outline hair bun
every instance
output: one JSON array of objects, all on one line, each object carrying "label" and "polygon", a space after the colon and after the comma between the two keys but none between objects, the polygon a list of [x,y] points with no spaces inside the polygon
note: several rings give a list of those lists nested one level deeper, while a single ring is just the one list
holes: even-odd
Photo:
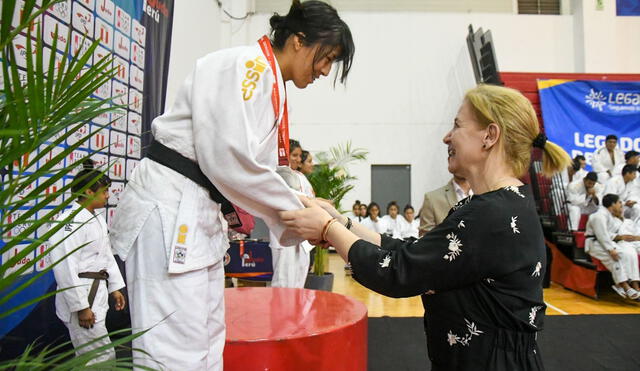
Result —
[{"label": "hair bun", "polygon": [[95,161],[89,158],[88,158],[84,160],[82,164],[84,170],[85,169],[94,169],[95,163]]},{"label": "hair bun", "polygon": [[272,29],[274,30],[278,30],[284,28],[286,18],[285,16],[281,16],[276,13],[274,13],[274,15],[270,18],[269,22]]}]

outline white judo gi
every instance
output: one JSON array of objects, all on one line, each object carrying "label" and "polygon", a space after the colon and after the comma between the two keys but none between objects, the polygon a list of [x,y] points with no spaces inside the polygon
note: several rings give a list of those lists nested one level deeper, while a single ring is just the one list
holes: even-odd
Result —
[{"label": "white judo gi", "polygon": [[624,214],[626,218],[635,219],[640,213],[640,204],[638,204],[640,197],[635,181],[631,181],[626,184],[622,175],[617,175],[610,178],[605,185],[605,189],[604,194],[617,194],[624,205],[628,201],[635,201],[636,203],[633,207],[624,206]]},{"label": "white judo gi", "polygon": [[[72,207],[60,215],[59,220],[63,220],[80,207],[81,209],[75,216],[72,222],[59,229],[49,240],[51,248],[48,258],[49,262],[54,263],[81,246],[85,245],[67,257],[53,268],[58,289],[71,288],[57,294],[55,300],[56,314],[69,330],[71,340],[77,354],[81,354],[108,344],[110,340],[106,337],[95,343],[80,349],[77,347],[108,334],[105,324],[106,315],[109,307],[108,302],[108,295],[112,292],[124,288],[125,284],[114,257],[110,246],[106,223],[103,216],[99,214],[95,215],[78,204],[73,202]],[[78,274],[84,272],[98,272],[105,269],[109,275],[107,282],[100,282],[91,309],[95,316],[96,321],[92,328],[87,329],[80,326],[77,312],[90,307],[88,299],[90,289],[94,280],[89,278],[79,278]],[[116,358],[112,347],[90,362],[93,363]]]},{"label": "white judo gi", "polygon": [[376,233],[382,234],[386,233],[387,229],[387,225],[386,223],[382,218],[378,217],[376,221],[372,221],[370,217],[367,217],[361,221],[360,224],[373,231]]},{"label": "white judo gi", "polygon": [[[585,252],[591,256],[601,261],[604,266],[611,272],[613,279],[616,284],[630,280],[635,281],[640,279],[638,263],[638,257],[635,248],[626,243],[614,242],[613,240],[615,236],[621,234],[619,231],[623,221],[614,217],[606,208],[602,207],[595,213],[590,215],[587,225],[585,234],[587,237],[585,243]],[[615,248],[619,256],[619,260],[614,260],[608,252]]]},{"label": "white judo gi", "polygon": [[570,225],[572,230],[577,230],[581,215],[582,214],[591,214],[597,211],[604,195],[604,188],[601,184],[597,183],[594,186],[596,191],[597,203],[592,196],[588,196],[584,185],[584,181],[581,179],[572,182],[567,188],[567,196]]},{"label": "white judo gi", "polygon": [[397,215],[395,219],[388,215],[386,215],[381,218],[386,225],[386,230],[384,233],[394,238],[401,239],[401,232],[402,224],[401,220],[402,216]]},{"label": "white judo gi", "polygon": [[[132,342],[134,347],[144,349],[167,370],[222,370],[222,354],[225,341],[223,256],[228,247],[227,232],[223,226],[220,205],[210,199],[207,191],[182,175],[145,157],[140,163],[122,194],[113,222],[111,234],[114,251],[126,261],[131,317],[134,330],[153,329]],[[172,109],[153,121],[151,129],[156,140],[196,162],[202,171],[224,196],[250,213],[263,219],[277,238],[287,244],[297,244],[301,240],[284,232],[285,226],[281,224],[277,212],[302,208],[301,202],[276,173],[278,124],[272,101],[274,74],[260,47],[256,45],[216,51],[198,60],[194,70],[182,85]],[[285,90],[280,68],[275,61],[279,95],[278,118],[283,118]],[[176,242],[186,241],[187,248],[177,251]],[[160,367],[154,361],[144,360],[143,364],[153,367]]]},{"label": "white judo gi", "polygon": [[419,228],[420,220],[415,218],[409,223],[403,216],[399,215],[398,217],[400,226],[400,234],[399,238],[404,239],[410,238],[412,237],[418,239],[419,237]]},{"label": "white judo gi", "polygon": [[592,167],[594,172],[598,173],[598,181],[603,184],[612,176],[620,173],[625,164],[624,153],[617,147],[614,148],[613,162],[611,156],[605,146],[604,146],[594,151],[592,159]]},{"label": "white judo gi", "polygon": [[[270,287],[304,288],[309,269],[310,259],[310,251],[314,248],[308,241],[304,241],[297,245],[293,246],[284,246],[280,244],[274,234],[270,232],[270,245],[272,256],[273,274]],[[314,198],[315,194],[311,185],[305,175],[300,172],[291,170],[298,177],[300,188],[295,190],[308,197]]]}]

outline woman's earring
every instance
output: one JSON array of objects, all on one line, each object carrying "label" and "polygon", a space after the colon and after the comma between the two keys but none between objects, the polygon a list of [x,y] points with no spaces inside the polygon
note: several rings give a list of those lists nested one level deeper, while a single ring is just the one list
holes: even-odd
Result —
[{"label": "woman's earring", "polygon": [[484,148],[482,149],[486,148],[486,144],[483,144],[482,148]]}]

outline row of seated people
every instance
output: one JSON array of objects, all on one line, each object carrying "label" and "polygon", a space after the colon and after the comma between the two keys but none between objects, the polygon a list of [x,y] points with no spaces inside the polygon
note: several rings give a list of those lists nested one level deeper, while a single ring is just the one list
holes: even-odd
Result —
[{"label": "row of seated people", "polygon": [[399,214],[399,207],[396,201],[391,201],[387,206],[386,215],[380,217],[380,207],[376,202],[372,202],[367,205],[357,200],[352,207],[352,211],[345,214],[347,216],[357,221],[374,232],[391,236],[391,237],[401,239],[418,238],[419,219],[415,217],[415,210],[409,203],[404,207],[402,215]]},{"label": "row of seated people", "polygon": [[602,199],[602,204],[595,213],[589,215],[584,234],[585,238],[584,244],[585,252],[595,259],[611,272],[614,283],[612,287],[621,297],[640,301],[640,262],[639,258],[640,250],[640,216],[633,219],[624,217],[624,204],[617,194],[606,194]]},{"label": "row of seated people", "polygon": [[[624,213],[627,218],[634,218],[640,214],[640,182],[637,178],[638,169],[636,164],[628,163],[621,168],[620,173],[607,179],[604,183],[600,182],[600,178],[595,171],[587,172],[582,169],[583,174],[576,172],[571,182],[566,185],[562,190],[557,187],[552,188],[552,192],[559,192],[563,191],[566,196],[570,225],[571,230],[577,230],[580,215],[584,214],[588,215],[597,211],[604,194],[615,194],[619,196],[624,205]],[[557,199],[562,199],[558,194],[552,195]]]}]

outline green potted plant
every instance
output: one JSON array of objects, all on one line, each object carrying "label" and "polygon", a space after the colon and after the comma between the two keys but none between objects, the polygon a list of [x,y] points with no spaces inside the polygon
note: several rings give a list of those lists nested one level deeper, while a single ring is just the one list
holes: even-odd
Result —
[{"label": "green potted plant", "polygon": [[[16,304],[10,301],[46,275],[51,275],[50,269],[61,261],[53,262],[37,274],[23,275],[35,267],[55,246],[51,246],[40,254],[33,254],[54,233],[68,223],[74,217],[52,223],[52,218],[72,203],[76,197],[69,197],[73,182],[69,182],[55,192],[47,192],[48,188],[73,171],[76,166],[83,166],[78,162],[58,170],[60,162],[94,134],[89,133],[75,144],[61,147],[67,138],[79,131],[89,121],[101,114],[123,108],[108,100],[93,99],[91,94],[115,75],[116,70],[111,68],[112,57],[108,56],[88,67],[87,62],[100,42],[94,41],[84,54],[62,59],[56,66],[56,58],[48,58],[43,43],[40,24],[36,21],[49,6],[62,0],[43,0],[38,8],[35,0],[28,0],[23,3],[19,24],[14,29],[10,22],[19,2],[15,0],[4,0],[1,4],[3,22],[0,27],[0,58],[2,62],[0,98],[0,172],[3,181],[0,190],[0,228],[4,242],[0,247],[1,254],[15,249],[18,253],[0,265],[0,320],[6,321],[9,316],[57,293],[49,292],[27,301]],[[81,369],[100,352],[107,348],[125,345],[144,332],[122,337],[131,330],[127,329],[111,333],[112,344],[74,357],[74,349],[68,350],[67,345],[30,344],[17,359],[0,361],[0,369],[30,370],[67,369]],[[118,369],[134,366],[130,357],[93,365],[102,369]],[[27,56],[25,70],[19,70],[14,62],[18,51]],[[18,48],[13,45],[22,32],[27,33],[27,41],[35,33],[35,39]],[[46,227],[50,222],[52,228],[37,239],[31,237],[35,231]],[[51,50],[56,50],[57,34],[56,29]],[[64,55],[69,55],[69,42]],[[40,161],[50,155],[50,161]],[[60,201],[63,194],[68,196]],[[86,186],[91,186],[96,178]]]},{"label": "green potted plant", "polygon": [[[359,148],[352,148],[351,142],[348,142],[343,145],[338,145],[332,148],[327,152],[321,152],[316,155],[316,163],[313,173],[309,175],[309,180],[313,187],[317,197],[323,198],[332,201],[336,209],[341,210],[341,202],[345,195],[354,188],[353,181],[358,179],[348,173],[347,165],[353,162],[358,161],[365,160],[368,153],[366,150]],[[333,274],[326,271],[328,260],[327,249],[316,246],[314,254],[314,262],[312,272],[308,275],[305,287],[307,288],[331,291],[333,286]]]}]

